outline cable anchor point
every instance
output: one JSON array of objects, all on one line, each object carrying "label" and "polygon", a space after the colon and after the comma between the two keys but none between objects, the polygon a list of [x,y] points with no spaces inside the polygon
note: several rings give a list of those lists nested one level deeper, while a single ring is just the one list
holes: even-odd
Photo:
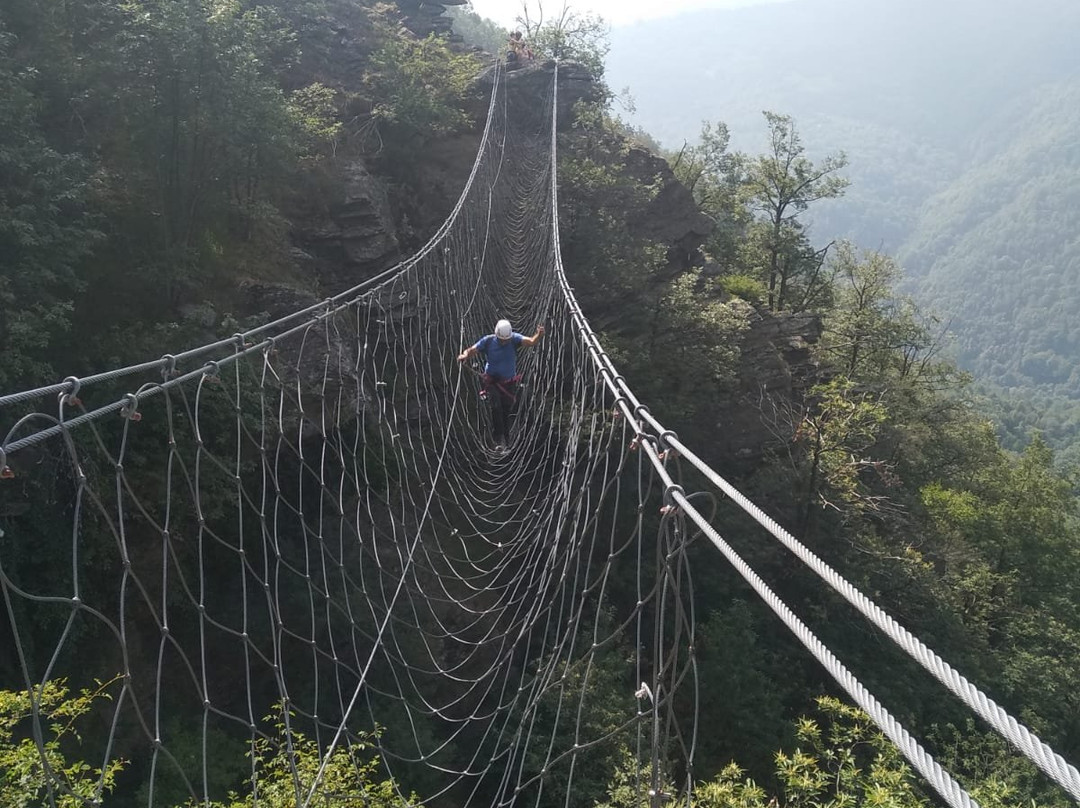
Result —
[{"label": "cable anchor point", "polygon": [[674,494],[678,493],[681,496],[685,497],[685,491],[682,486],[673,483],[668,485],[663,494],[664,504],[660,509],[660,513],[665,516],[676,515],[680,510],[680,506],[674,501]]},{"label": "cable anchor point", "polygon": [[64,383],[68,385],[68,389],[59,393],[60,403],[69,406],[81,406],[82,402],[78,396],[81,386],[81,382],[76,376],[70,376],[64,379]]},{"label": "cable anchor point", "polygon": [[217,360],[211,360],[206,363],[203,369],[205,380],[210,383],[221,383],[220,374],[220,366]]},{"label": "cable anchor point", "polygon": [[134,422],[138,422],[142,420],[142,415],[138,410],[139,401],[137,395],[133,393],[127,393],[124,398],[125,402],[121,408],[120,413],[121,417]]}]

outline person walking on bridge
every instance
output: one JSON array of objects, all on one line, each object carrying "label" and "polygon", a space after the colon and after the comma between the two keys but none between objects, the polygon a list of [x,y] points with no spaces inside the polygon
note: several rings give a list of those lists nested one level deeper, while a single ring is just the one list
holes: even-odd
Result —
[{"label": "person walking on bridge", "polygon": [[509,422],[516,399],[516,387],[521,378],[517,371],[516,362],[518,347],[534,347],[543,336],[545,331],[543,326],[538,326],[534,335],[529,337],[513,331],[508,319],[500,319],[497,323],[493,334],[486,335],[458,355],[457,360],[463,363],[474,355],[482,354],[486,362],[482,375],[481,397],[489,403],[492,413],[492,431],[497,450],[504,450],[509,432]]}]

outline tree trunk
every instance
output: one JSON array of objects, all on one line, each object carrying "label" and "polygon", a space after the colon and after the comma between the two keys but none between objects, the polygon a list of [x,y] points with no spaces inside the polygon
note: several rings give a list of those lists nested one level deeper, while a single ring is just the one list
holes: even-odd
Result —
[{"label": "tree trunk", "polygon": [[770,311],[777,311],[776,304],[776,285],[779,272],[779,245],[781,226],[781,221],[782,211],[778,211],[773,220],[773,236],[770,245],[770,268],[768,288],[768,305]]}]

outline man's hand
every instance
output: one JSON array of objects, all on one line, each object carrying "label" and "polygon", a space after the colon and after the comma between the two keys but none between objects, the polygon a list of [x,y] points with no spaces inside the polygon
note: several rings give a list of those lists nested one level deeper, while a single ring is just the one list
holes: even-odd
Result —
[{"label": "man's hand", "polygon": [[470,349],[467,349],[458,355],[457,359],[459,362],[463,362],[467,360],[470,354]]},{"label": "man's hand", "polygon": [[545,329],[543,325],[538,325],[535,334],[530,337],[524,337],[521,344],[527,347],[532,347],[536,345],[544,334],[545,333]]}]

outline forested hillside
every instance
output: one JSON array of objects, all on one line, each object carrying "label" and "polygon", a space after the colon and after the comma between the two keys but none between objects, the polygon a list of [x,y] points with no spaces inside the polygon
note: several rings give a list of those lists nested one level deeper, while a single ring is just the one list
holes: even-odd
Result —
[{"label": "forested hillside", "polygon": [[[265,381],[286,364],[274,345],[252,355],[258,384],[195,372],[191,401],[177,393],[170,416],[112,413],[100,432],[76,434],[94,460],[71,470],[64,449],[46,445],[0,463],[0,803],[86,805],[99,795],[108,808],[259,805],[293,808],[314,774],[364,660],[341,663],[315,627],[336,619],[352,650],[388,665],[354,697],[396,719],[376,727],[353,715],[355,742],[328,763],[319,803],[401,808],[436,793],[430,804],[642,808],[652,771],[660,792],[698,784],[696,808],[851,805],[927,808],[938,803],[867,716],[838,700],[841,691],[709,543],[651,486],[653,501],[631,494],[630,477],[654,447],[621,440],[603,379],[572,413],[557,396],[593,372],[555,356],[552,401],[531,401],[541,445],[575,449],[561,466],[610,471],[602,486],[524,507],[505,477],[454,478],[453,494],[433,508],[436,480],[419,472],[407,431],[439,446],[438,467],[469,422],[452,431],[424,418],[427,397],[457,370],[449,350],[422,376],[393,317],[429,319],[423,306],[395,287],[392,317],[371,305],[336,392],[327,393],[329,347],[284,380]],[[568,280],[619,371],[650,409],[801,541],[1073,761],[1080,759],[1080,514],[1075,480],[1036,440],[1018,455],[1002,449],[957,366],[939,353],[938,323],[900,289],[901,267],[887,254],[839,238],[868,223],[919,234],[925,278],[942,277],[933,263],[982,227],[987,197],[1013,187],[1009,165],[1027,160],[1041,189],[1063,176],[1060,197],[1073,193],[1065,177],[1039,163],[1038,117],[1014,117],[995,97],[940,78],[1013,29],[978,79],[1050,107],[1076,96],[1039,88],[1070,62],[1072,2],[1037,4],[1052,17],[1018,15],[1018,4],[890,6],[816,0],[642,27],[635,54],[697,134],[710,87],[750,102],[668,160],[635,144],[596,71],[577,65],[558,138],[559,231]],[[445,37],[415,34],[400,6],[371,0],[9,0],[0,8],[0,395],[214,340],[247,351],[241,330],[305,307],[395,263],[436,229],[464,185],[480,139],[486,62]],[[907,723],[987,808],[1065,808],[1069,799],[671,453],[666,466],[714,513],[712,522],[899,719]],[[483,622],[499,586],[475,591],[475,571],[487,557],[502,576],[501,535],[530,518],[560,509],[603,539],[569,560],[578,600],[536,605],[537,638]],[[677,661],[693,668],[665,703],[669,724],[698,729],[669,748],[648,750],[650,720],[642,679],[668,675],[635,626],[664,633],[666,619],[689,648]],[[500,109],[535,113],[551,98],[549,57],[557,51],[600,65],[605,44],[596,29],[529,31],[541,58],[516,74],[520,96]],[[429,679],[440,696],[472,689],[447,636],[464,637],[470,649],[500,647],[501,685],[445,709],[402,698],[401,680]],[[487,196],[447,247],[465,266],[512,259],[480,239],[501,197]],[[422,575],[393,589],[414,507],[437,537]],[[131,677],[151,682],[147,720],[110,720],[106,703]],[[224,683],[211,699],[175,649],[208,624],[203,590],[219,623],[192,659]],[[671,557],[694,579],[676,593],[673,613],[643,615],[643,580],[657,592],[674,579]],[[499,519],[446,509],[480,488],[500,501]],[[276,553],[275,595],[241,538],[251,534]],[[547,235],[539,208],[510,208],[510,217],[536,247]],[[490,735],[527,739],[510,765],[482,759]],[[435,574],[455,560],[469,570],[467,610]],[[506,136],[529,181],[546,194],[531,141]],[[328,457],[342,452],[348,513],[323,476]],[[320,559],[356,602],[311,585]],[[121,604],[117,632],[88,617],[89,603]],[[531,480],[550,472],[532,456],[499,456]],[[579,338],[568,319],[541,344],[554,352]],[[262,630],[280,641],[260,668],[246,658],[265,654],[247,633]],[[371,753],[378,735],[402,753],[392,772]],[[391,621],[397,590],[430,609]],[[370,504],[402,502],[402,520],[373,523]],[[839,59],[858,82],[850,87],[814,67]],[[499,713],[517,690],[536,689],[528,711]],[[967,127],[947,112],[986,120],[981,139],[961,142]],[[873,206],[865,178],[877,172],[889,198]],[[610,453],[585,457],[587,421]],[[37,597],[32,593],[78,582],[78,597]],[[694,79],[666,72],[684,56],[700,66]],[[471,18],[470,37],[497,41],[501,33]],[[1066,125],[1043,132],[1050,151],[1069,140]],[[460,398],[478,399],[474,378],[458,373]],[[31,408],[20,400],[3,414],[5,430]],[[993,248],[1020,267],[1041,265],[1003,246]],[[970,216],[961,230],[938,229],[939,217]],[[1046,350],[1064,352],[1074,337],[1065,327]],[[123,593],[151,582],[129,615]],[[814,114],[825,97],[841,103],[842,115]],[[69,386],[61,388],[60,409],[83,406]],[[469,791],[482,768],[498,785]],[[464,320],[437,324],[464,341]],[[651,47],[674,42],[658,69]],[[357,382],[362,358],[381,373]],[[216,650],[239,647],[238,660],[224,664]],[[281,417],[287,399],[309,420]],[[616,89],[624,82],[617,56],[609,66]],[[173,614],[174,628],[158,625],[156,609]],[[27,670],[55,677],[36,689]],[[434,734],[446,718],[456,727],[449,738]],[[1057,207],[1042,222],[1073,221]],[[936,93],[912,95],[930,76]]]},{"label": "forested hillside", "polygon": [[[995,410],[1015,447],[1032,427],[1044,428],[1059,447],[1075,440],[1076,351],[1064,313],[1080,306],[1075,281],[1080,256],[1075,201],[1077,154],[1074,138],[1080,86],[1080,55],[1070,33],[1080,28],[1080,7],[1070,2],[855,3],[844,0],[794,0],[774,6],[694,13],[614,31],[609,71],[614,86],[629,85],[637,105],[636,121],[672,148],[697,137],[702,119],[727,122],[735,147],[760,149],[763,108],[793,115],[820,146],[846,151],[852,185],[843,199],[822,206],[811,218],[820,244],[838,235],[899,255],[915,295],[936,309],[955,335],[958,360],[1009,404]],[[1044,405],[1042,412],[1023,406],[1034,398]]]},{"label": "forested hillside", "polygon": [[[148,343],[167,351],[266,312],[276,287],[309,296],[340,288],[394,261],[393,217],[406,216],[418,232],[403,237],[418,239],[435,224],[425,204],[441,207],[442,192],[418,195],[393,192],[416,180],[416,162],[401,158],[432,138],[463,130],[470,120],[465,93],[481,63],[451,50],[441,40],[416,38],[403,27],[396,6],[341,0],[255,3],[86,0],[55,6],[27,0],[10,0],[0,10],[0,260],[0,387],[7,390],[47,378],[59,356],[69,373],[142,356]],[[372,191],[369,171],[389,177],[391,192]],[[362,228],[351,226],[350,216],[371,215]]]},{"label": "forested hillside", "polygon": [[1000,389],[996,413],[1011,432],[1012,445],[1018,445],[1026,428],[1038,428],[1059,446],[1070,446],[1075,460],[1080,436],[1080,337],[1076,316],[1080,299],[1080,151],[1075,134],[1080,123],[1080,80],[1047,84],[1006,105],[973,134],[970,167],[925,203],[899,255],[923,296],[949,317],[959,361],[979,378]]}]

